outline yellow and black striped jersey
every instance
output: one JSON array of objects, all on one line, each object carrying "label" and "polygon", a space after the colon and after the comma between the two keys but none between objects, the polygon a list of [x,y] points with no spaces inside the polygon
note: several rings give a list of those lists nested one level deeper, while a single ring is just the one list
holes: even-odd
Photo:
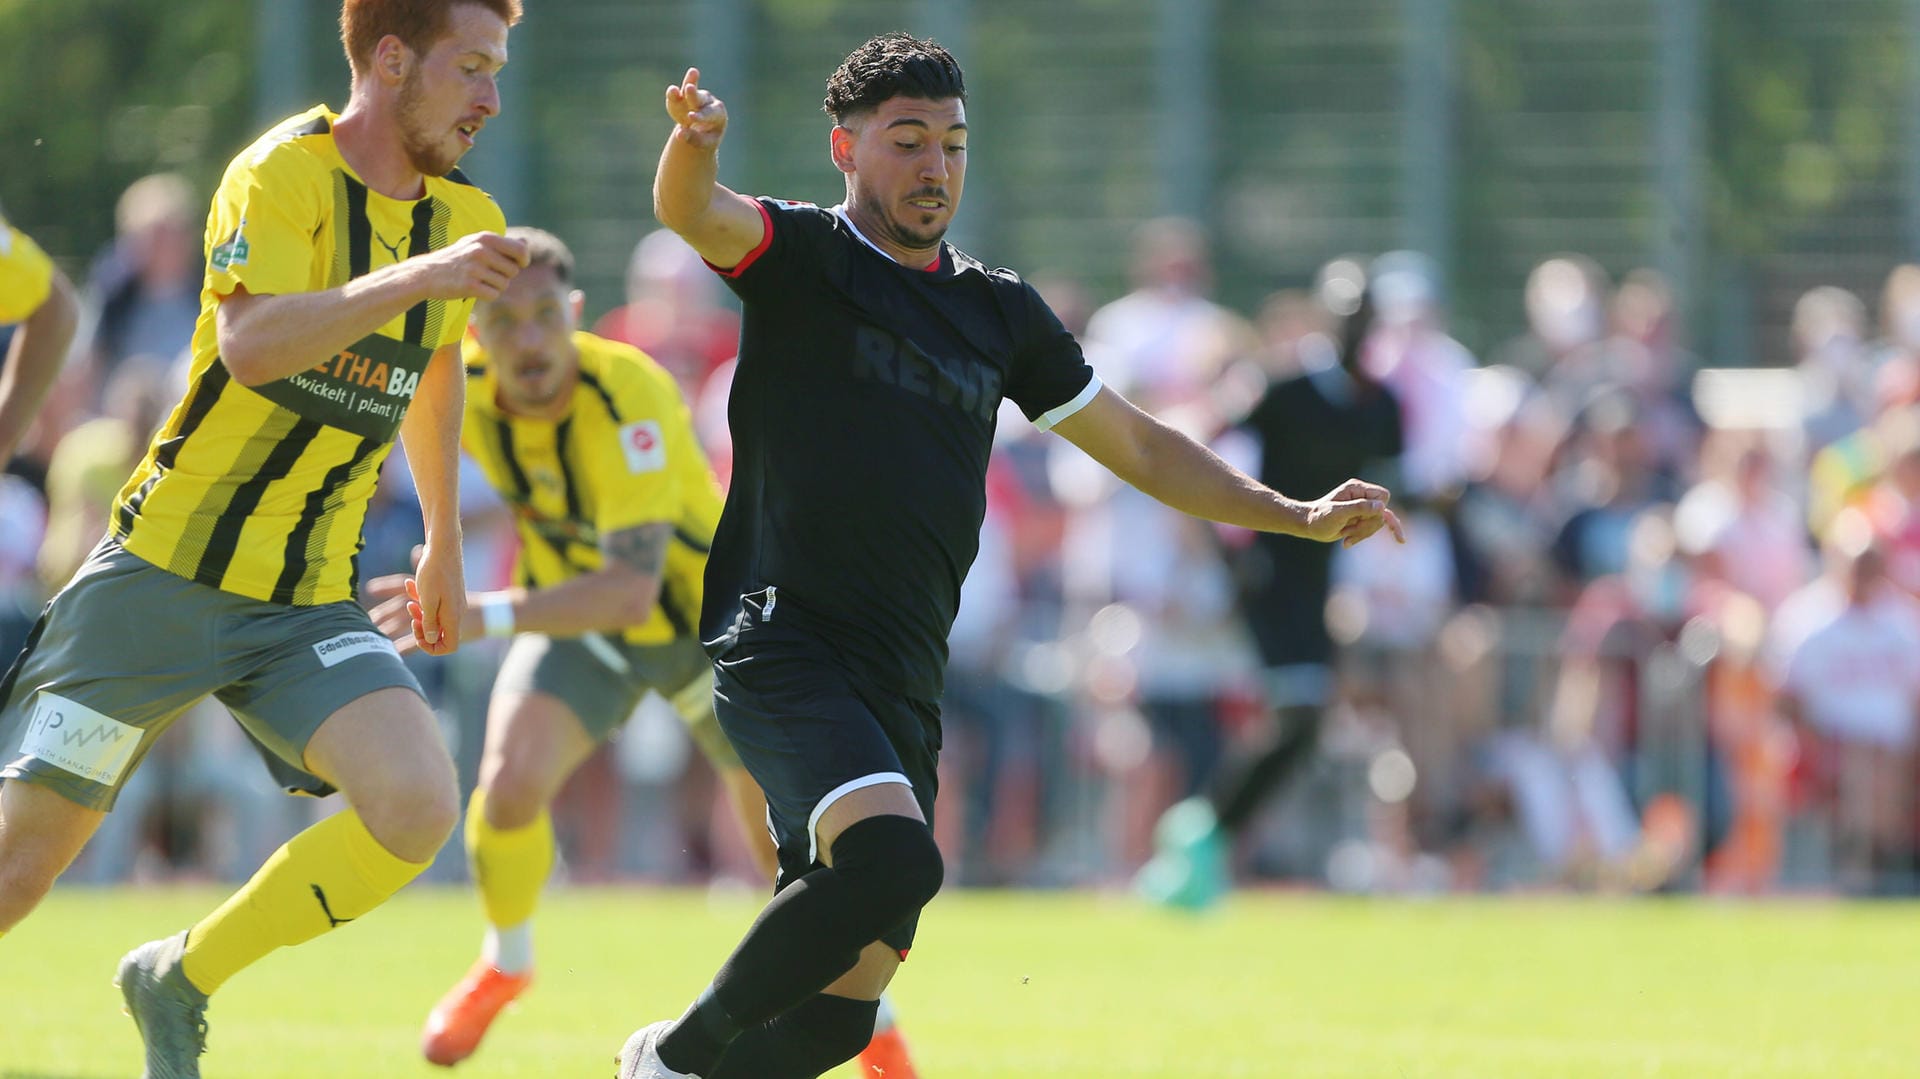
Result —
[{"label": "yellow and black striped jersey", "polygon": [[12,228],[4,216],[0,214],[0,324],[19,322],[33,314],[47,298],[51,287],[52,264],[42,250],[26,235]]},{"label": "yellow and black striped jersey", "polygon": [[341,157],[332,133],[333,113],[319,105],[270,131],[231,162],[212,203],[205,236],[207,267],[187,393],[155,436],[144,460],[118,495],[112,530],[131,553],[183,577],[255,599],[300,605],[334,602],[354,595],[365,512],[377,476],[433,351],[461,340],[472,301],[425,301],[311,370],[250,389],[232,380],[217,351],[215,316],[220,300],[240,286],[257,295],[322,291],[477,232],[503,230],[504,216],[490,198],[458,172],[426,180],[422,199],[397,201],[368,188]]},{"label": "yellow and black striped jersey", "polygon": [[521,547],[515,571],[516,584],[532,588],[549,586],[602,567],[600,536],[647,523],[669,522],[674,526],[658,602],[648,622],[629,628],[624,637],[635,644],[660,644],[697,632],[706,557],[724,498],[693,432],[689,411],[671,375],[639,350],[582,332],[573,336],[580,362],[579,380],[566,413],[558,419],[536,420],[507,415],[497,405],[493,372],[483,349],[469,339],[466,350],[468,379],[463,446],[514,510]]}]

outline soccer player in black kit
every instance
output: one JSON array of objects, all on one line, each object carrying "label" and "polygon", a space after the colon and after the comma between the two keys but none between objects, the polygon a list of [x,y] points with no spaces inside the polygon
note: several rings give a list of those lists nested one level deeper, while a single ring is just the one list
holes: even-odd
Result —
[{"label": "soccer player in black kit", "polygon": [[919,910],[941,887],[944,867],[931,831],[946,643],[985,510],[984,477],[999,401],[1011,398],[1037,427],[1056,430],[1126,481],[1180,510],[1215,521],[1353,544],[1385,526],[1399,533],[1384,488],[1351,480],[1312,503],[1272,492],[1100,385],[1073,339],[1033,289],[1008,270],[990,269],[941,241],[961,197],[968,146],[962,71],[942,47],[891,33],[859,46],[827,81],[831,160],[846,177],[846,202],[832,209],[742,196],[717,183],[716,158],[728,113],[692,71],[665,95],[674,122],[655,181],[655,213],[718,270],[743,302],[742,348],[728,413],[736,453],[733,480],[708,563],[702,634],[716,662],[716,709],[723,729],[767,797],[782,864],[775,896],[684,1017],[636,1030],[619,1053],[620,1079],[810,1079],[855,1056],[871,1035],[877,999],[911,947]]}]

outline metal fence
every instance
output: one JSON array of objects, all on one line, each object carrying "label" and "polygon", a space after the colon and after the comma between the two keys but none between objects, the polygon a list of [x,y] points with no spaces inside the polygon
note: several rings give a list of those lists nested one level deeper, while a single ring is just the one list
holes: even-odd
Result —
[{"label": "metal fence", "polygon": [[[969,69],[974,137],[968,201],[954,238],[990,263],[1077,274],[1103,296],[1122,290],[1131,226],[1157,214],[1195,215],[1216,238],[1222,299],[1248,310],[1270,289],[1302,283],[1328,257],[1413,246],[1436,256],[1450,284],[1459,337],[1483,356],[1522,328],[1521,285],[1531,264],[1554,252],[1583,250],[1614,274],[1651,265],[1675,282],[1692,344],[1709,364],[1781,362],[1791,301],[1811,283],[1843,284],[1870,298],[1891,264],[1920,253],[1920,0],[1058,0],[572,0],[533,6],[515,39],[506,110],[469,168],[517,218],[552,227],[579,247],[592,312],[616,305],[629,247],[650,226],[649,181],[665,127],[660,90],[692,62],[733,108],[722,178],[750,191],[832,202],[841,188],[825,157],[824,78],[846,51],[872,33],[900,27],[949,42]],[[345,81],[323,0],[272,0],[259,6],[263,54],[284,59],[260,70],[263,120],[318,97],[342,101]]]}]

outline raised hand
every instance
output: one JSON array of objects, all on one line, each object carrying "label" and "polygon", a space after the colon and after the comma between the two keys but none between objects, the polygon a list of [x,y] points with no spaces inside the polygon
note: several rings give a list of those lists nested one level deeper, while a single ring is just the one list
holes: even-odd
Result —
[{"label": "raised hand", "polygon": [[523,241],[487,231],[469,235],[443,249],[413,258],[417,271],[425,274],[426,293],[431,298],[446,300],[473,298],[490,301],[497,299],[528,261],[527,245]]},{"label": "raised hand", "polygon": [[720,99],[698,85],[699,73],[696,68],[689,68],[680,84],[667,87],[665,94],[666,111],[678,126],[676,135],[688,144],[703,149],[716,147],[722,139],[727,123],[727,109]]}]

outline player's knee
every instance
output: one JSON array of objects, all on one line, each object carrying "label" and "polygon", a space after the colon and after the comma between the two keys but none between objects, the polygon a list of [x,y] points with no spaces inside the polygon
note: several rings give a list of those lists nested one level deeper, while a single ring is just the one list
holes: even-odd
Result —
[{"label": "player's knee", "polygon": [[796,1047],[807,1056],[809,1064],[825,1072],[857,1056],[872,1040],[878,1006],[878,1001],[856,1000],[824,994],[820,994],[799,1006],[790,1015],[801,1030]]},{"label": "player's knee", "polygon": [[547,801],[546,784],[523,769],[510,766],[501,769],[488,780],[485,787],[484,813],[488,825],[497,830],[514,830],[532,824],[544,809]]},{"label": "player's knee", "polygon": [[30,849],[16,851],[0,842],[0,933],[8,930],[27,916],[46,896],[66,866],[58,859]]},{"label": "player's knee", "polygon": [[944,879],[944,861],[928,825],[908,817],[888,815],[866,818],[846,828],[833,844],[835,872],[859,881],[861,887],[906,917],[926,904],[939,891]]},{"label": "player's knee", "polygon": [[393,854],[408,861],[424,861],[433,856],[451,835],[459,820],[458,790],[450,774],[423,776],[415,783],[390,785],[364,794],[354,805],[370,833]]}]

